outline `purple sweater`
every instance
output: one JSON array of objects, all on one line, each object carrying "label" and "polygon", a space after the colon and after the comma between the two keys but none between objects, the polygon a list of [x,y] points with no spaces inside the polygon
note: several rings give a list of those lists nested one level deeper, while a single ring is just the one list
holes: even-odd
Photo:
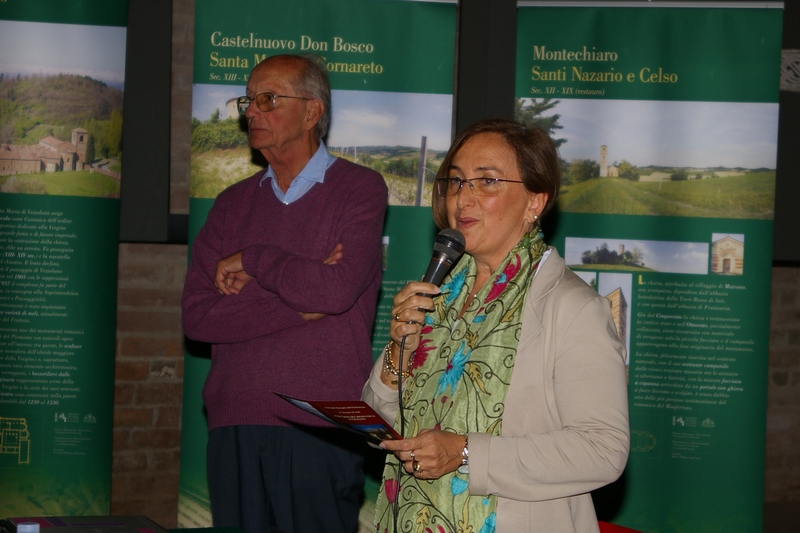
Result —
[{"label": "purple sweater", "polygon": [[[210,428],[234,425],[326,425],[321,420],[281,400],[273,391],[304,399],[359,399],[372,364],[370,339],[381,278],[381,238],[388,188],[379,173],[338,158],[326,172],[323,184],[317,184],[300,199],[286,206],[277,200],[268,181],[259,186],[263,171],[226,189],[217,198],[192,246],[192,257],[183,293],[183,328],[187,337],[212,344],[212,363],[202,392]],[[221,296],[212,283],[217,260],[242,250],[244,271],[255,277],[238,295]],[[323,261],[338,243],[343,244],[343,258],[335,265],[323,265]],[[304,321],[299,312],[316,312],[328,315],[316,321]]]}]

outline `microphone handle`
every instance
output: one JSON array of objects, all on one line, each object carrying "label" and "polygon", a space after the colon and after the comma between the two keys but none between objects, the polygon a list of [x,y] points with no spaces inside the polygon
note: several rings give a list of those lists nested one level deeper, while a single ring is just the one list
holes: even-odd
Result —
[{"label": "microphone handle", "polygon": [[453,263],[452,258],[445,254],[438,252],[434,252],[432,256],[428,267],[422,281],[434,284],[435,285],[440,285]]}]

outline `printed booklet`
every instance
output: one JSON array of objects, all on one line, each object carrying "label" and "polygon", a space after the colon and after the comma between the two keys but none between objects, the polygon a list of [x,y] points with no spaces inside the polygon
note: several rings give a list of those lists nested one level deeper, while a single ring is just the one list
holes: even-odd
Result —
[{"label": "printed booklet", "polygon": [[276,393],[280,397],[292,404],[306,411],[334,424],[362,435],[374,443],[389,439],[401,439],[402,437],[395,431],[391,425],[387,422],[367,404],[362,401],[337,401],[303,400]]}]

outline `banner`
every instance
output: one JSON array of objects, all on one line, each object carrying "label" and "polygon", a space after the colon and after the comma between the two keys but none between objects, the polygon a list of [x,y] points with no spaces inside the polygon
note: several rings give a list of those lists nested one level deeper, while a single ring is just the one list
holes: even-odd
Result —
[{"label": "banner", "polygon": [[[392,297],[408,280],[421,278],[429,260],[435,231],[429,206],[430,184],[451,140],[456,9],[455,2],[430,2],[347,0],[304,0],[289,2],[196,0],[190,219],[190,242],[202,226],[217,194],[224,188],[255,173],[266,163],[249,149],[246,126],[237,114],[235,99],[244,94],[250,70],[262,59],[279,53],[313,53],[325,59],[332,88],[332,122],[326,144],[332,153],[372,168],[383,174],[391,193],[384,232],[384,276],[374,334],[373,355],[377,357],[388,338],[389,311]],[[178,526],[195,527],[211,524],[205,468],[206,422],[200,393],[210,363],[205,347],[189,342],[185,364],[181,471]],[[377,468],[377,478],[368,481],[362,518],[364,531],[370,531],[381,468]]]},{"label": "banner", "polygon": [[600,518],[649,532],[761,531],[762,521],[772,233],[777,142],[778,98],[782,12],[775,3],[746,8],[655,4],[624,8],[616,2],[615,7],[553,7],[519,6],[516,91],[518,119],[544,127],[557,140],[564,167],[556,217],[545,224],[546,238],[562,252],[568,265],[610,301],[619,334],[628,347],[631,452],[627,468],[620,481],[594,494]]},{"label": "banner", "polygon": [[127,2],[98,0],[67,3],[55,0],[23,1],[9,0],[0,3],[0,250],[0,501],[0,518],[15,516],[67,515],[107,515],[110,507],[111,457],[113,410],[121,143],[127,12]]}]

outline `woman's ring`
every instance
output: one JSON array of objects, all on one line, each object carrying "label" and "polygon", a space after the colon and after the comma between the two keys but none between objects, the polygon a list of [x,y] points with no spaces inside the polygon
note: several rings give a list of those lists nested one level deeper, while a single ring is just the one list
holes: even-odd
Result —
[{"label": "woman's ring", "polygon": [[421,470],[420,465],[418,461],[414,460],[412,463],[412,466],[413,472],[417,473],[421,472]]},{"label": "woman's ring", "polygon": [[401,320],[399,316],[399,314],[395,314],[394,316],[394,320],[400,322]]},{"label": "woman's ring", "polygon": [[411,461],[415,460],[415,455],[413,451],[414,450],[410,451],[410,458],[413,460]]}]

